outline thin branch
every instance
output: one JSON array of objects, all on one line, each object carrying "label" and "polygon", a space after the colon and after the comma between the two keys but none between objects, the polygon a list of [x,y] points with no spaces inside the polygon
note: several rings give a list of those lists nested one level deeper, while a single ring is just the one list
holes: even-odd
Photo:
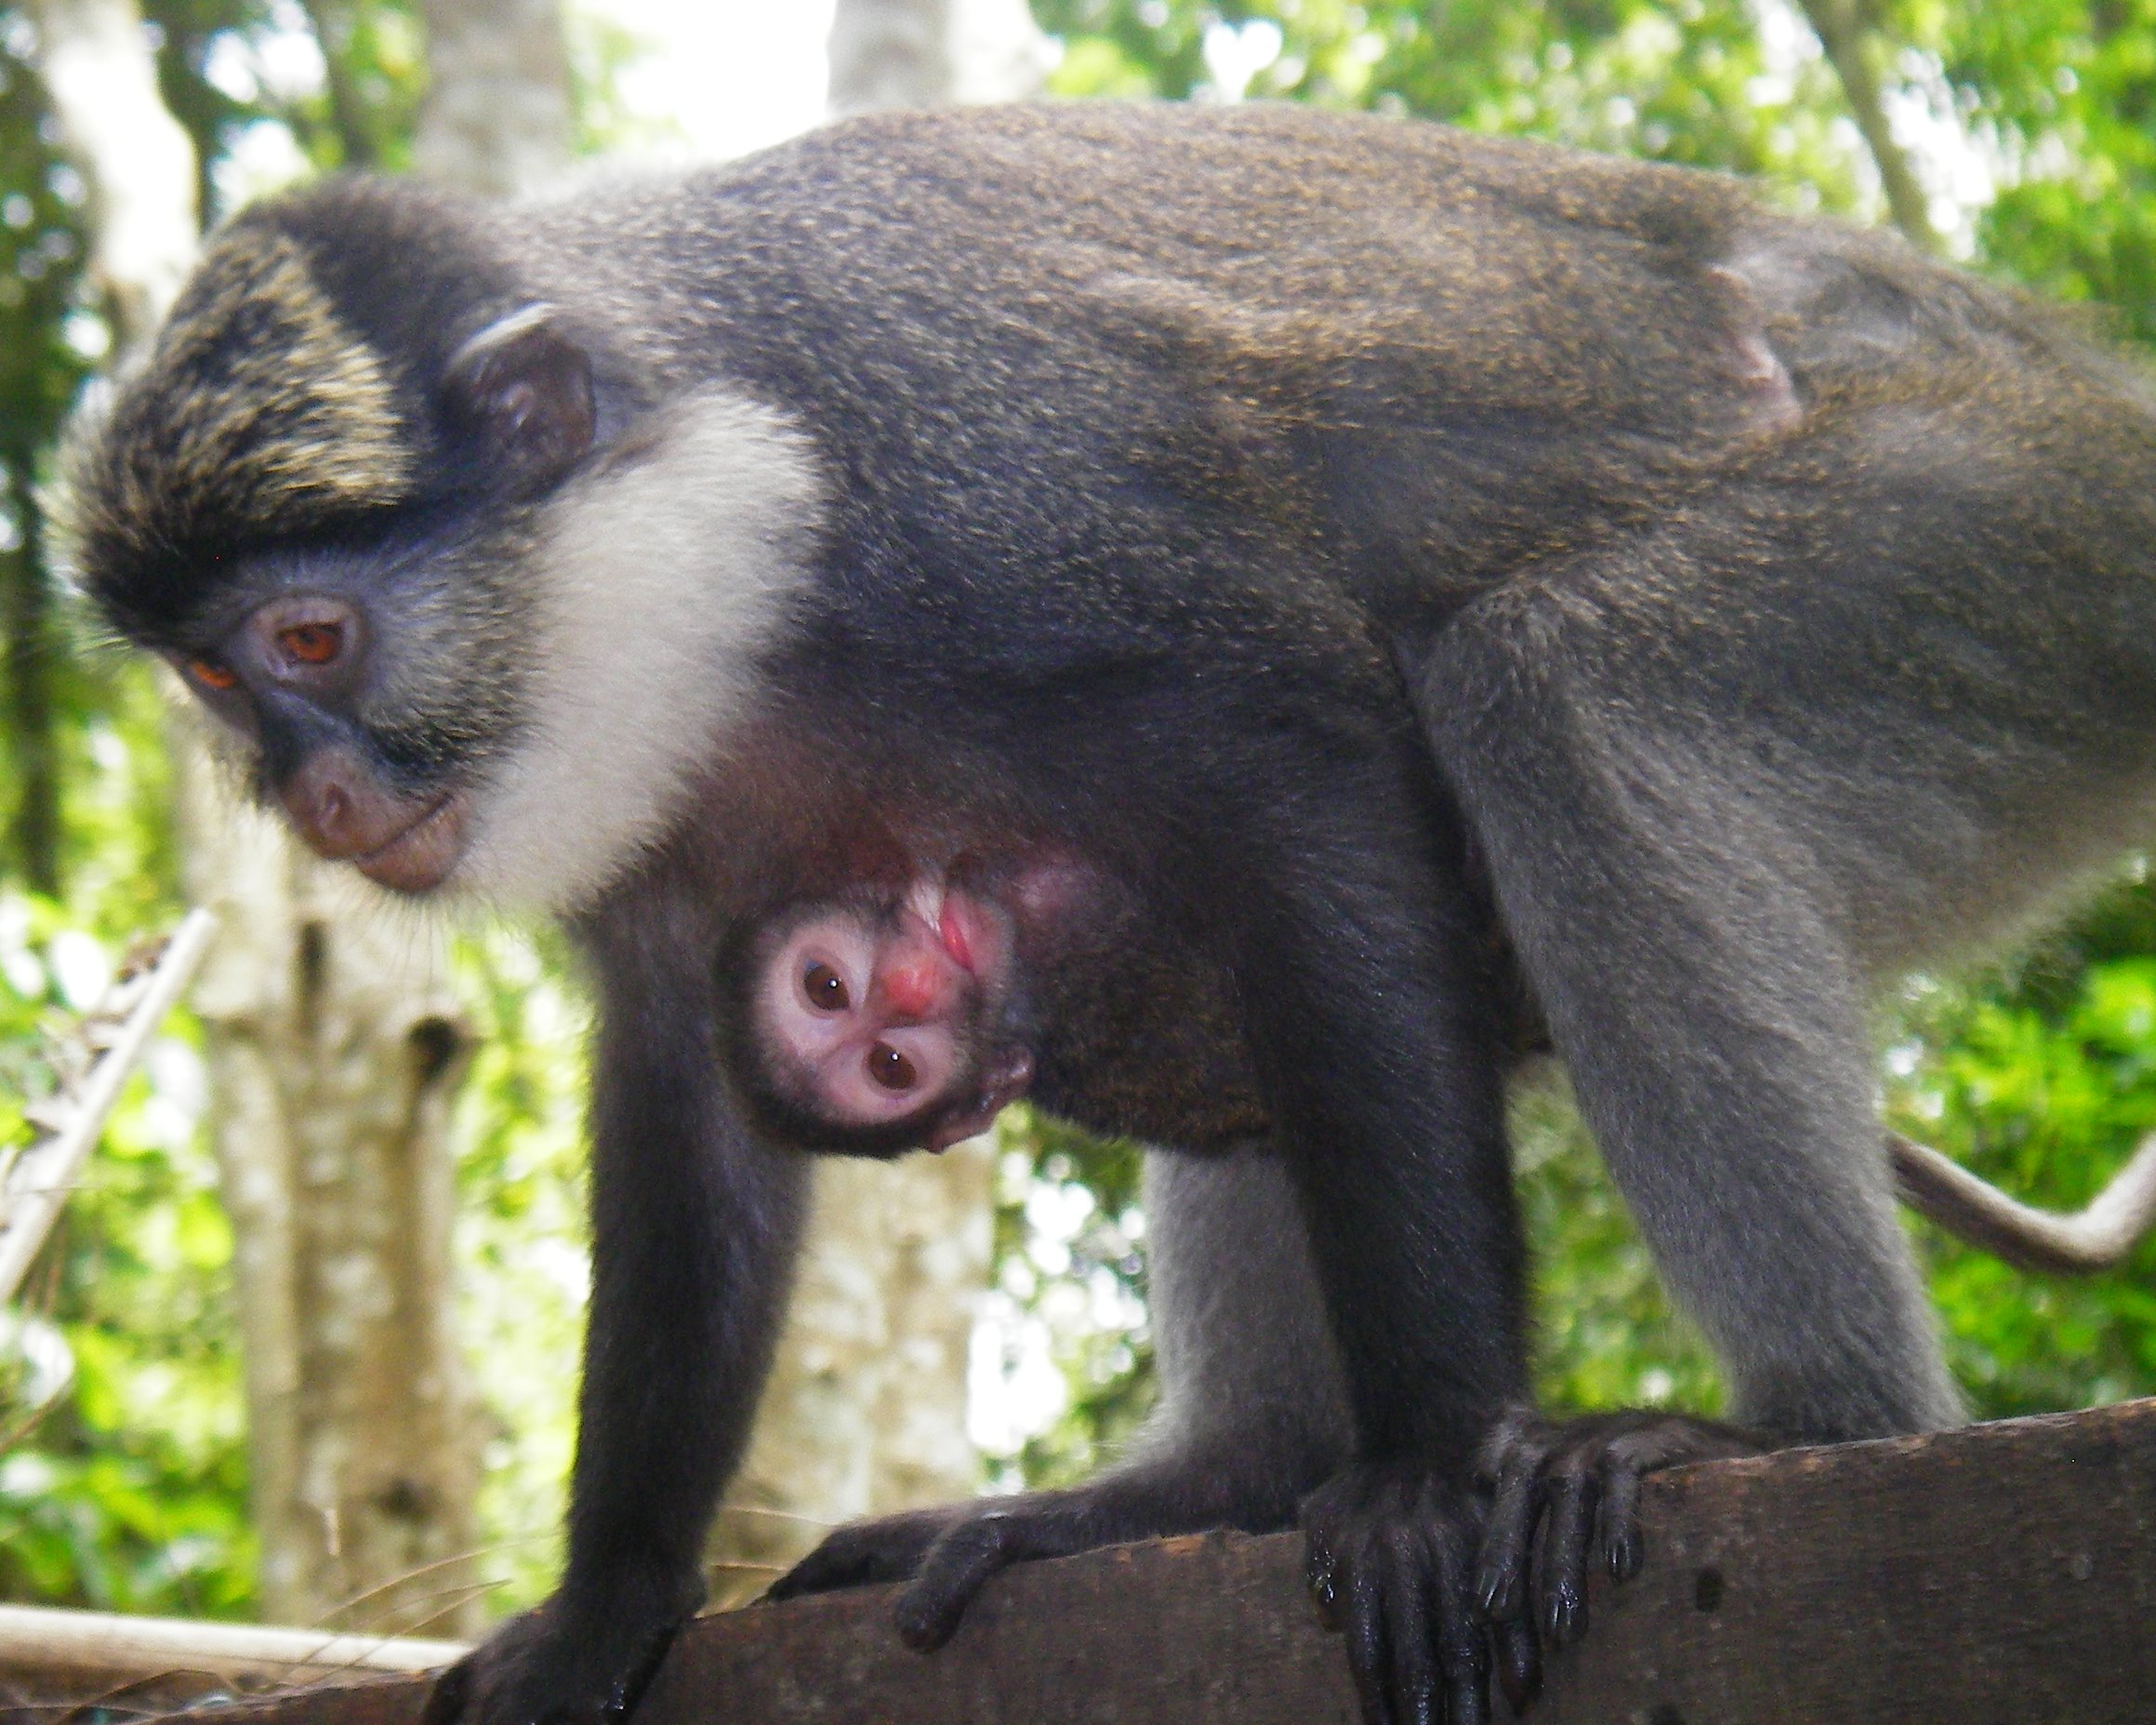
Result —
[{"label": "thin branch", "polygon": [[48,1608],[0,1605],[0,1664],[11,1672],[49,1671],[83,1679],[94,1675],[133,1682],[167,1671],[204,1670],[228,1679],[242,1674],[288,1683],[354,1668],[380,1672],[422,1672],[447,1665],[468,1650],[462,1642],[351,1634],[328,1636],[293,1628],[113,1615]]},{"label": "thin branch", "polygon": [[302,0],[301,9],[310,23],[324,60],[326,89],[333,128],[340,145],[341,166],[349,170],[379,168],[380,153],[364,100],[351,76],[349,62],[356,23],[351,8],[329,0]]},{"label": "thin branch", "polygon": [[93,1020],[120,1011],[126,1015],[111,1042],[96,1058],[73,1093],[59,1097],[51,1135],[30,1147],[8,1169],[5,1189],[0,1191],[0,1300],[11,1294],[43,1243],[98,1138],[126,1079],[202,957],[215,925],[208,912],[198,909],[190,913],[148,973],[119,982]]},{"label": "thin branch", "polygon": [[1859,0],[1801,0],[1802,7],[1842,85],[1852,115],[1878,169],[1893,221],[1912,241],[1929,250],[1938,250],[1939,237],[1930,219],[1928,203],[1906,152],[1894,139],[1885,112],[1882,89],[1870,49],[1872,31]]}]

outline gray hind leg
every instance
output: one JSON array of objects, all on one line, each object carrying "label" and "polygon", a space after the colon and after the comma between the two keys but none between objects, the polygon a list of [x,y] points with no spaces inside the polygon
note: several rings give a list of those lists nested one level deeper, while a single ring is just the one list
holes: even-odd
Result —
[{"label": "gray hind leg", "polygon": [[1821,905],[1821,883],[1763,799],[1698,741],[1699,718],[1673,701],[1665,722],[1652,695],[1606,689],[1596,634],[1607,613],[1550,600],[1471,610],[1412,673],[1418,708],[1485,855],[1502,918],[1604,1155],[1671,1288],[1714,1345],[1727,1373],[1737,1419],[1789,1441],[1819,1441],[1935,1428],[1964,1417],[1938,1348],[1933,1318],[1895,1212],[1891,1171],[1882,1150],[1860,975]]},{"label": "gray hind leg", "polygon": [[1348,1459],[1353,1444],[1345,1386],[1294,1189],[1279,1157],[1258,1147],[1206,1157],[1151,1150],[1144,1165],[1151,1308],[1160,1400],[1124,1457],[1081,1486],[934,1508],[840,1528],[772,1589],[775,1598],[905,1578],[913,1582],[897,1607],[901,1634],[915,1646],[934,1647],[949,1638],[981,1586],[1010,1563],[1227,1526],[1259,1533],[1291,1526],[1300,1499]]},{"label": "gray hind leg", "polygon": [[[1721,1357],[1739,1427],[1647,1411],[1552,1423],[1522,1408],[1492,1432],[1480,1465],[1493,1501],[1475,1584],[1487,1616],[1501,1628],[1561,1644],[1584,1632],[1589,1568],[1626,1578],[1642,1559],[1635,1512],[1642,1478],[1665,1466],[1784,1444],[1887,1435],[1958,1424],[1964,1416],[1894,1205],[1892,1177],[1881,1144],[1860,973],[1828,914],[1819,877],[1751,783],[1700,745],[1700,714],[1659,689],[1607,689],[1611,657],[1594,637],[1609,614],[1575,594],[1511,596],[1461,620],[1409,675],[1420,713],[1485,856],[1501,914],[1602,1151],[1674,1298],[1693,1315]],[[1638,572],[1594,594],[1614,604],[1657,589]],[[1660,620],[1633,617],[1620,625],[1651,642]]]}]

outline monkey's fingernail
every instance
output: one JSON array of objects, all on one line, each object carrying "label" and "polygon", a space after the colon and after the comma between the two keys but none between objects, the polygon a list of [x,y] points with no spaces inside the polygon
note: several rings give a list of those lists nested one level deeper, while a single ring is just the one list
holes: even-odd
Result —
[{"label": "monkey's fingernail", "polygon": [[1608,1556],[1608,1570],[1613,1579],[1620,1582],[1629,1581],[1638,1573],[1644,1563],[1644,1550],[1641,1536],[1635,1529],[1629,1529],[1610,1546]]},{"label": "monkey's fingernail", "polygon": [[947,1641],[956,1625],[955,1621],[946,1621],[947,1614],[937,1606],[907,1600],[901,1603],[895,1614],[897,1631],[902,1641],[916,1652],[926,1653],[934,1652]]},{"label": "monkey's fingernail", "polygon": [[1537,1699],[1541,1685],[1541,1669],[1532,1633],[1524,1631],[1509,1640],[1498,1664],[1497,1678],[1500,1690],[1514,1718],[1525,1717]]},{"label": "monkey's fingernail", "polygon": [[1554,1645],[1564,1646],[1575,1639],[1584,1630],[1586,1614],[1584,1599],[1567,1586],[1554,1593],[1547,1604],[1544,1625],[1546,1635]]}]

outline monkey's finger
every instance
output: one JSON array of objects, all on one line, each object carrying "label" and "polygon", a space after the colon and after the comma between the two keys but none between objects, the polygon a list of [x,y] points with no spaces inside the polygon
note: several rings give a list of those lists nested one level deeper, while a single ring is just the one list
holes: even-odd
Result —
[{"label": "monkey's finger", "polygon": [[908,1578],[917,1572],[926,1552],[949,1523],[949,1517],[891,1517],[836,1531],[768,1588],[765,1598],[779,1600],[821,1592]]},{"label": "monkey's finger", "polygon": [[1489,1642],[1475,1589],[1475,1545],[1472,1533],[1449,1522],[1436,1527],[1431,1539],[1436,1597],[1435,1622],[1439,1658],[1448,1699],[1450,1725],[1489,1725],[1488,1680],[1490,1673]]},{"label": "monkey's finger", "polygon": [[766,1591],[765,1599],[776,1601],[812,1594],[865,1585],[875,1579],[890,1579],[875,1575],[868,1553],[853,1548],[835,1548],[828,1540],[772,1584]]},{"label": "monkey's finger", "polygon": [[1483,1613],[1492,1621],[1516,1618],[1523,1607],[1536,1520],[1541,1507],[1541,1469],[1536,1461],[1517,1456],[1501,1473],[1484,1536],[1475,1591]]},{"label": "monkey's finger", "polygon": [[1495,1675],[1514,1717],[1524,1717],[1539,1694],[1541,1678],[1539,1639],[1531,1625],[1519,1616],[1494,1621],[1488,1627],[1496,1650]]},{"label": "monkey's finger", "polygon": [[1542,1531],[1536,1568],[1541,1597],[1541,1619],[1544,1634],[1554,1646],[1562,1647],[1578,1639],[1587,1628],[1586,1568],[1602,1484],[1591,1463],[1575,1462],[1553,1472],[1546,1483]]},{"label": "monkey's finger", "polygon": [[1365,1725],[1398,1725],[1391,1714],[1386,1696],[1387,1648],[1383,1589],[1371,1563],[1354,1564],[1347,1572],[1346,1585],[1338,1590],[1336,1598],[1347,1658]]},{"label": "monkey's finger", "polygon": [[1329,1632],[1340,1633],[1343,1629],[1339,1586],[1339,1562],[1330,1544],[1314,1531],[1306,1535],[1304,1581],[1325,1626]]},{"label": "monkey's finger", "polygon": [[1435,1641],[1438,1602],[1435,1596],[1435,1558],[1422,1529],[1412,1521],[1399,1520],[1387,1525],[1382,1539],[1382,1603],[1387,1651],[1386,1687],[1394,1719],[1400,1725],[1442,1725],[1438,1683],[1439,1665]]},{"label": "monkey's finger", "polygon": [[1636,1574],[1644,1562],[1645,1544],[1637,1510],[1646,1479],[1652,1474],[1685,1463],[1756,1453],[1766,1445],[1756,1434],[1678,1416],[1649,1418],[1634,1429],[1620,1432],[1605,1443],[1599,1466],[1604,1495],[1598,1514],[1597,1545],[1601,1559],[1615,1580],[1624,1581]]},{"label": "monkey's finger", "polygon": [[929,1652],[945,1644],[955,1632],[966,1610],[985,1582],[1023,1554],[1012,1546],[1008,1520],[992,1515],[971,1518],[948,1529],[928,1551],[917,1578],[898,1601],[895,1615],[900,1639],[918,1652]]},{"label": "monkey's finger", "polygon": [[1597,1512],[1596,1548],[1599,1559],[1614,1581],[1622,1583],[1635,1577],[1644,1562],[1644,1540],[1638,1525],[1637,1511],[1646,1470],[1633,1456],[1634,1446],[1621,1440],[1612,1445],[1605,1462],[1602,1497]]}]

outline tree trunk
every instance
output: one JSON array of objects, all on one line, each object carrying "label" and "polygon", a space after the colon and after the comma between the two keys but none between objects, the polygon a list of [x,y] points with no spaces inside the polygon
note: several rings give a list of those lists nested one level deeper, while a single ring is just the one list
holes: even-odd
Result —
[{"label": "tree trunk", "polygon": [[572,96],[567,54],[557,0],[426,0],[425,12],[431,81],[419,118],[413,160],[419,174],[468,192],[498,196],[528,192],[560,174],[569,158],[573,133]]},{"label": "tree trunk", "polygon": [[261,1604],[270,1619],[311,1624],[351,1605],[353,1625],[385,1632],[474,1630],[480,1613],[466,1568],[473,1546],[477,1450],[469,1388],[452,1330],[450,1247],[455,1189],[448,1117],[471,1044],[448,984],[440,936],[340,869],[308,859],[266,817],[235,807],[198,742],[181,750],[181,812],[190,894],[219,913],[220,932],[194,993],[212,1070],[212,1131],[235,1243],[248,1409],[251,1493],[261,1550]]},{"label": "tree trunk", "polygon": [[743,1466],[732,1483],[708,1550],[721,1603],[747,1599],[813,1546],[827,1529],[848,1519],[963,1497],[977,1490],[981,1466],[965,1427],[966,1368],[975,1305],[986,1283],[992,1240],[993,1147],[978,1138],[933,1159],[919,1156],[895,1163],[832,1159],[818,1164],[811,1218],[787,1321]]},{"label": "tree trunk", "polygon": [[[989,1280],[994,1147],[983,1137],[934,1157],[916,1156],[890,1163],[830,1158],[817,1165],[813,1209],[788,1318],[746,1460],[729,1493],[709,1548],[721,1598],[746,1597],[812,1547],[826,1530],[847,1519],[967,1496],[979,1487],[980,1462],[966,1428],[967,1360],[976,1305]],[[829,40],[829,109],[835,118],[880,107],[1013,99],[1037,93],[1048,60],[1024,0],[839,0]]]},{"label": "tree trunk", "polygon": [[56,645],[52,616],[52,583],[42,554],[39,511],[30,491],[30,461],[12,455],[0,458],[0,502],[12,506],[16,524],[12,549],[0,551],[0,658],[4,658],[7,735],[13,776],[14,806],[7,812],[8,847],[32,890],[56,897],[60,892],[60,779],[51,660]]},{"label": "tree trunk", "polygon": [[[449,1320],[453,1167],[447,1121],[470,1042],[447,989],[446,953],[440,930],[402,915],[350,875],[305,858],[272,824],[237,809],[188,722],[175,723],[184,870],[191,894],[220,913],[221,930],[198,989],[222,1193],[232,1219],[248,1408],[252,1507],[261,1544],[260,1600],[268,1616],[311,1623],[350,1606],[354,1623],[374,1628],[474,1630],[479,1603],[452,1562],[473,1546],[477,1433]],[[194,252],[193,176],[186,136],[162,107],[135,0],[46,0],[44,61],[55,101],[97,195],[95,265],[126,347],[140,343],[174,294]]]},{"label": "tree trunk", "polygon": [[879,109],[1019,100],[1039,95],[1051,60],[1047,40],[1035,24],[1025,0],[838,0],[828,42],[827,109],[834,119]]},{"label": "tree trunk", "polygon": [[70,149],[85,172],[92,201],[91,273],[109,302],[121,346],[145,338],[176,295],[195,255],[198,224],[193,152],[188,135],[164,105],[136,0],[41,0],[37,14],[41,36],[39,64]]},{"label": "tree trunk", "polygon": [[833,118],[880,109],[936,106],[950,102],[954,97],[952,0],[838,0],[828,40],[829,79],[827,102]]}]

